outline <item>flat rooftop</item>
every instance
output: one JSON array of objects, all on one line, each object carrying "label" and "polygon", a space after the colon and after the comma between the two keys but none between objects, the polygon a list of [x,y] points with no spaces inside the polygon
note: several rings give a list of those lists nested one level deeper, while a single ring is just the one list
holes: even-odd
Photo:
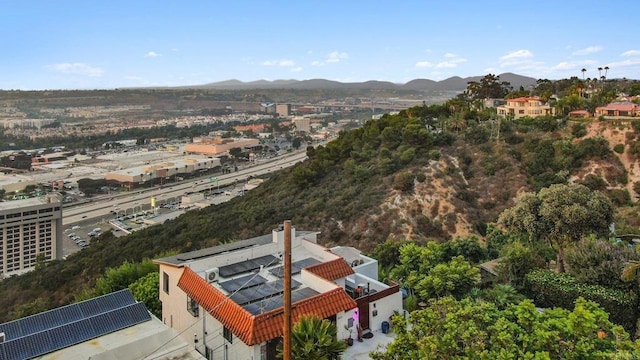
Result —
[{"label": "flat rooftop", "polygon": [[[28,198],[30,199],[16,200],[8,201],[4,202],[0,202],[0,211],[6,210],[10,210],[24,207],[40,205],[46,204],[47,202],[45,198]],[[57,202],[59,205],[61,203]]]}]

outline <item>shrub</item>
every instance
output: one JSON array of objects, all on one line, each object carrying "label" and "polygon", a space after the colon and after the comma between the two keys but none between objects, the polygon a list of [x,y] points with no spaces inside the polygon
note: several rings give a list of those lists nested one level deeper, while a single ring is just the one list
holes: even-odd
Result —
[{"label": "shrub", "polygon": [[597,303],[609,313],[612,321],[622,326],[633,334],[636,321],[638,299],[636,294],[632,292],[616,290],[601,286],[580,284],[571,275],[564,273],[558,273],[548,270],[539,269],[532,271],[526,275],[524,289],[537,305],[543,307],[562,307],[566,309],[572,309],[576,300],[580,297]]},{"label": "shrub", "polygon": [[631,197],[628,190],[626,189],[608,189],[607,194],[613,203],[617,206],[625,206],[630,204],[631,202]]},{"label": "shrub", "polygon": [[593,174],[588,174],[583,180],[579,182],[581,184],[587,187],[592,190],[602,190],[606,189],[607,185],[606,181],[601,177]]},{"label": "shrub", "polygon": [[616,153],[621,154],[625,153],[624,152],[624,144],[616,144],[613,149]]},{"label": "shrub", "polygon": [[580,138],[586,136],[587,134],[586,126],[584,124],[580,123],[577,123],[573,125],[571,131],[572,135],[576,138]]},{"label": "shrub", "polygon": [[394,180],[394,189],[406,192],[413,190],[414,184],[414,177],[411,173],[407,172],[402,172],[395,175]]}]

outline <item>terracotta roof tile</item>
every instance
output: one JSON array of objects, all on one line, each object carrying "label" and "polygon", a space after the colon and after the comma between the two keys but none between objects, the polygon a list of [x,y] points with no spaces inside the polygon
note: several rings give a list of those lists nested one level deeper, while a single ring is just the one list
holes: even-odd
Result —
[{"label": "terracotta roof tile", "polygon": [[[197,302],[209,313],[229,329],[247,345],[259,344],[283,334],[283,307],[258,315],[253,315],[236,303],[189,268],[185,268],[178,285],[186,294]],[[330,291],[298,301],[292,305],[292,319],[294,323],[303,315],[313,314],[323,318],[331,316],[340,312],[355,308],[357,304],[343,289],[337,288]]]},{"label": "terracotta roof tile", "polygon": [[332,281],[355,273],[351,266],[342,258],[337,259],[313,265],[304,269],[326,279]]},{"label": "terracotta roof tile", "polygon": [[540,101],[540,97],[535,97],[521,97],[509,99],[506,100],[509,102],[519,102],[536,101]]}]

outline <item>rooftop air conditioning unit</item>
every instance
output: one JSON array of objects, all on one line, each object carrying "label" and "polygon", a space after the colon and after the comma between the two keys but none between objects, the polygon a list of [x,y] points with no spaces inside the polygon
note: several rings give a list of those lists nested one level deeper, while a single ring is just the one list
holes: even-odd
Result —
[{"label": "rooftop air conditioning unit", "polygon": [[4,332],[0,332],[0,343],[1,343],[5,342],[6,338],[5,334]]},{"label": "rooftop air conditioning unit", "polygon": [[206,279],[209,283],[216,282],[219,280],[219,268],[212,268],[212,269],[205,271],[205,277]]}]

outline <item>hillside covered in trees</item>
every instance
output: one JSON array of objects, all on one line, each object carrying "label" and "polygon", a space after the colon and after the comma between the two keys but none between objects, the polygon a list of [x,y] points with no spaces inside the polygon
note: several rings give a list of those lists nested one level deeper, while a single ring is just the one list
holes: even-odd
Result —
[{"label": "hillside covered in trees", "polygon": [[[637,208],[632,200],[640,188],[625,166],[639,155],[640,122],[615,123],[608,126],[626,134],[622,151],[612,151],[615,145],[598,136],[590,136],[589,129],[596,121],[575,122],[547,117],[495,121],[487,109],[467,109],[463,112],[452,102],[441,105],[421,106],[369,121],[361,128],[341,133],[338,139],[324,146],[307,149],[309,159],[296,167],[278,172],[262,185],[244,196],[219,205],[188,213],[175,220],[120,238],[105,233],[94,245],[71,256],[66,260],[41,264],[32,273],[6,279],[0,283],[0,322],[65,304],[81,297],[107,276],[106,269],[136,263],[171,252],[184,252],[268,233],[285,219],[291,219],[298,229],[322,231],[321,242],[327,245],[353,245],[380,258],[382,276],[401,282],[413,292],[413,301],[450,296],[463,299],[475,288],[480,291],[475,264],[502,256],[512,256],[505,263],[502,281],[516,292],[512,299],[522,298],[527,280],[530,288],[545,288],[544,284],[575,282],[573,293],[597,301],[581,284],[597,285],[621,291],[636,290],[633,284],[615,280],[627,261],[638,259],[636,255],[602,250],[588,252],[585,248],[607,249],[608,235],[598,226],[592,242],[576,248],[585,234],[580,233],[574,238],[549,239],[543,236],[544,226],[517,228],[502,213],[518,204],[523,193],[537,194],[555,184],[580,184],[587,191],[597,191],[603,203],[611,204],[611,215],[604,222],[614,218],[619,232],[638,232]],[[565,269],[572,279],[558,280],[548,273],[528,275],[536,267],[544,269],[555,258],[569,264]],[[425,254],[422,262],[403,259],[401,247],[408,243],[435,251],[439,256]],[[455,278],[464,280],[458,288],[439,288],[437,279],[454,270],[460,272]],[[637,307],[637,297],[600,296],[609,300],[608,306]],[[567,300],[565,287],[538,300],[548,306],[570,306],[554,302],[554,296]],[[150,272],[130,269],[125,286]],[[635,313],[616,320],[631,332]],[[587,270],[606,260],[606,270]],[[432,281],[414,277],[432,272]],[[422,268],[402,267],[403,261]],[[565,252],[561,258],[555,256],[558,249]],[[528,264],[526,269],[518,268],[519,263]]]}]

